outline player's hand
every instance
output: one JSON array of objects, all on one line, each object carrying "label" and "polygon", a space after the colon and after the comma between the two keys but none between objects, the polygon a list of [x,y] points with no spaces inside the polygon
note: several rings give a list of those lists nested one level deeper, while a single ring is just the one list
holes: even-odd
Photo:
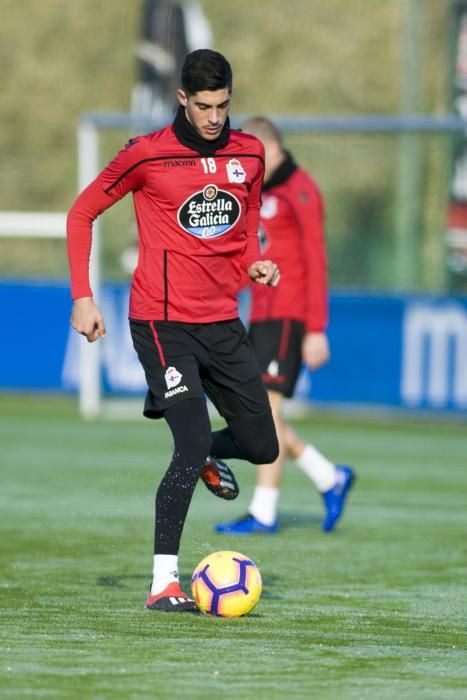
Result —
[{"label": "player's hand", "polygon": [[85,336],[89,342],[93,342],[106,335],[104,319],[92,297],[85,297],[74,300],[71,318],[71,325],[77,332]]},{"label": "player's hand", "polygon": [[248,269],[248,275],[254,282],[274,287],[279,283],[280,277],[280,272],[278,266],[270,260],[261,260],[253,263]]},{"label": "player's hand", "polygon": [[311,369],[317,369],[329,361],[330,357],[330,352],[328,340],[325,333],[312,332],[305,335],[302,345],[302,357],[305,364]]}]

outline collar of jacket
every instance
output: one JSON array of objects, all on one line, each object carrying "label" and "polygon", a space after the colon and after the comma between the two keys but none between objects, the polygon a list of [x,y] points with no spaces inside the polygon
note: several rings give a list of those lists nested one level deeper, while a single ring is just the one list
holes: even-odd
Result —
[{"label": "collar of jacket", "polygon": [[173,123],[173,127],[176,137],[183,145],[192,150],[197,151],[200,155],[207,156],[213,156],[217,150],[224,148],[228,143],[230,136],[230,121],[228,117],[220,134],[215,140],[209,141],[202,138],[188,120],[186,116],[184,107],[179,106]]},{"label": "collar of jacket", "polygon": [[277,169],[273,172],[271,176],[263,185],[263,191],[266,191],[274,187],[282,184],[288,180],[298,167],[289,152],[285,151],[286,158]]}]

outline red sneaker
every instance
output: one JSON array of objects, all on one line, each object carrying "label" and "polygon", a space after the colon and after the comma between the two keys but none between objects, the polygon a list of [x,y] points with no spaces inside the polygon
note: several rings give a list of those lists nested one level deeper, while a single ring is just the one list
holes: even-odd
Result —
[{"label": "red sneaker", "polygon": [[186,595],[182,590],[178,582],[172,582],[160,593],[156,595],[149,594],[145,603],[145,607],[150,610],[169,612],[199,612],[195,602]]},{"label": "red sneaker", "polygon": [[200,477],[210,491],[220,498],[227,500],[233,500],[239,495],[239,488],[237,482],[233,473],[229,466],[223,461],[208,456],[204,465],[200,473]]}]

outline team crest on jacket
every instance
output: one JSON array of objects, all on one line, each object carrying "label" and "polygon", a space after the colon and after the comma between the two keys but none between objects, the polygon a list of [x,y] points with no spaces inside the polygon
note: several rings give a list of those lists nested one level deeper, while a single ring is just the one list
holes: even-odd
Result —
[{"label": "team crest on jacket", "polygon": [[227,163],[226,168],[229,182],[234,183],[243,183],[246,177],[246,173],[238,159],[232,159]]},{"label": "team crest on jacket", "polygon": [[239,219],[241,210],[240,204],[236,197],[228,191],[220,189],[215,185],[209,184],[199,191],[191,195],[181,206],[178,211],[178,223],[188,233],[199,238],[213,238],[224,234],[232,228]]},{"label": "team crest on jacket", "polygon": [[261,208],[261,217],[265,219],[271,219],[275,217],[278,211],[278,201],[276,197],[272,196],[268,196],[266,195],[263,200]]},{"label": "team crest on jacket", "polygon": [[178,385],[182,379],[182,375],[174,366],[169,366],[165,373],[165,380],[168,388],[170,389]]}]

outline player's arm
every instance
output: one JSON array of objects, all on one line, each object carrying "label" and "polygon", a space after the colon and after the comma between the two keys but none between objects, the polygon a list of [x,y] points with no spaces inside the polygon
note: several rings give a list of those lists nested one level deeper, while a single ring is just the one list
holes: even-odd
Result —
[{"label": "player's arm", "polygon": [[92,241],[92,226],[95,219],[102,213],[131,190],[141,186],[144,175],[143,169],[138,167],[138,163],[142,158],[141,148],[133,150],[127,146],[76,199],[68,214],[67,221],[67,248],[70,272],[73,306],[71,318],[71,324],[76,331],[86,336],[88,341],[92,342],[105,335],[105,323],[102,315],[94,301],[89,279],[89,263]]},{"label": "player's arm", "polygon": [[67,218],[67,247],[73,304],[71,319],[71,325],[79,333],[86,336],[88,342],[93,342],[99,338],[105,336],[105,326],[103,317],[93,299],[93,295],[89,280],[89,263],[92,241],[92,225],[97,216],[114,203],[114,199],[104,192],[98,178],[80,194],[69,211]]},{"label": "player's arm", "polygon": [[306,333],[302,346],[302,356],[305,363],[312,369],[316,369],[330,360],[330,350],[326,330],[328,319],[327,259],[324,226],[324,207],[321,194],[315,184],[311,181],[303,183],[303,189],[299,189],[295,198],[294,212],[299,226],[302,249],[302,257],[305,267],[306,299]]},{"label": "player's arm", "polygon": [[247,244],[242,260],[242,267],[250,279],[257,283],[264,284],[270,286],[275,286],[279,283],[280,277],[280,272],[277,265],[269,260],[260,260],[260,255],[258,233],[260,218],[261,196],[261,192],[264,174],[264,146],[258,141],[262,162],[251,185],[247,205],[246,219],[247,227]]}]

